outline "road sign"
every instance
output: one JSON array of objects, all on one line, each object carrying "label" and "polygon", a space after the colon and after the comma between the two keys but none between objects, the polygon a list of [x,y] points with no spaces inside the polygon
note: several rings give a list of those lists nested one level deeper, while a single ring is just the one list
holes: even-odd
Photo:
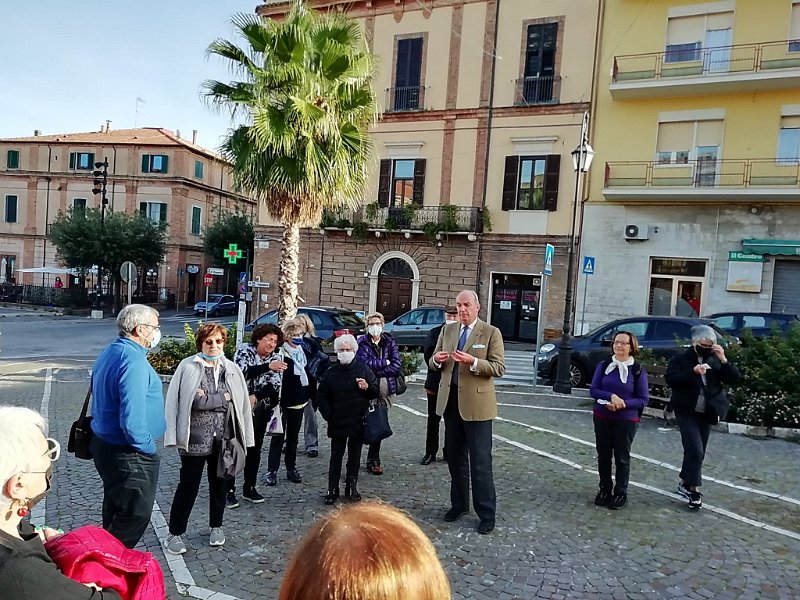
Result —
[{"label": "road sign", "polygon": [[239,293],[242,294],[246,294],[247,292],[247,286],[246,282],[243,282],[239,283]]},{"label": "road sign", "polygon": [[267,288],[271,287],[269,282],[261,281],[250,281],[246,284],[252,288]]},{"label": "road sign", "polygon": [[208,268],[207,269],[207,274],[214,276],[223,276],[224,274],[224,269],[220,268],[216,268],[210,267]]},{"label": "road sign", "polygon": [[543,274],[548,276],[552,275],[554,252],[554,246],[550,244],[546,244],[545,251],[545,261],[544,265]]},{"label": "road sign", "polygon": [[122,280],[126,282],[131,278],[135,278],[138,272],[137,268],[133,262],[129,261],[125,261],[120,268],[120,273]]},{"label": "road sign", "polygon": [[239,281],[240,283],[244,283],[247,282],[247,277],[248,273],[246,272],[240,272],[239,275]]},{"label": "road sign", "polygon": [[229,247],[223,251],[223,257],[227,259],[230,264],[236,264],[239,259],[243,257],[243,252],[238,249],[238,244],[229,244]]},{"label": "road sign", "polygon": [[213,276],[210,274],[206,274],[203,281],[205,286],[208,287],[212,286],[213,280]]},{"label": "road sign", "polygon": [[586,275],[593,275],[595,272],[595,257],[591,256],[585,256],[583,262],[583,268],[582,273]]}]

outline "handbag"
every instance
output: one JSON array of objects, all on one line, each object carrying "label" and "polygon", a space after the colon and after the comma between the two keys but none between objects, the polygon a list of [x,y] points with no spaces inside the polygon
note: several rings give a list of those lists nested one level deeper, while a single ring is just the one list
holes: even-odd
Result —
[{"label": "handbag", "polygon": [[405,377],[401,372],[396,378],[396,395],[404,394],[407,390],[407,386],[406,382]]},{"label": "handbag", "polygon": [[88,407],[92,392],[92,388],[90,384],[79,418],[73,422],[70,431],[67,448],[68,452],[73,453],[77,459],[91,460],[93,457],[90,449],[90,445],[93,435],[91,424],[93,417],[87,415]]},{"label": "handbag", "polygon": [[724,389],[720,389],[716,394],[708,394],[708,388],[701,382],[706,399],[706,406],[711,409],[711,410],[718,420],[724,420],[726,417],[730,409],[730,402]]},{"label": "handbag", "polygon": [[384,404],[380,402],[375,402],[370,405],[365,414],[364,418],[363,435],[364,443],[369,444],[373,444],[381,441],[391,436],[393,433],[390,426],[388,416],[388,407]]},{"label": "handbag", "polygon": [[272,413],[267,424],[266,435],[283,435],[284,433],[282,413],[279,403],[272,409]]},{"label": "handbag", "polygon": [[246,456],[246,452],[240,430],[237,426],[233,401],[231,401],[228,406],[226,417],[226,423],[218,459],[217,474],[221,479],[232,479],[244,469]]}]

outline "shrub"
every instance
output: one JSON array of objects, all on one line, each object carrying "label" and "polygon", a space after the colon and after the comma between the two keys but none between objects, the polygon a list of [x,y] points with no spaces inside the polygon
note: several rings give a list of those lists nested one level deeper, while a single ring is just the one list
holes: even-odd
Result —
[{"label": "shrub", "polygon": [[[197,354],[195,332],[188,324],[184,324],[184,338],[165,338],[159,345],[158,351],[149,353],[147,359],[157,373],[164,375],[172,375],[181,361],[186,358]],[[232,359],[236,349],[236,323],[227,329],[228,336],[224,351],[226,357]],[[203,324],[199,320],[198,327]]]},{"label": "shrub", "polygon": [[406,351],[400,353],[401,359],[401,373],[405,376],[409,376],[418,372],[423,360],[422,354],[416,350]]}]

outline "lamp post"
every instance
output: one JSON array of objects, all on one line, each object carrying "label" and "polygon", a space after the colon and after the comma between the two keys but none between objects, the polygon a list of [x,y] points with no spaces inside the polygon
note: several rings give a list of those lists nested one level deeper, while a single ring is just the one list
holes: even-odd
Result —
[{"label": "lamp post", "polygon": [[594,156],[594,152],[588,142],[588,134],[589,112],[584,112],[580,135],[580,145],[571,153],[575,175],[575,186],[568,257],[567,281],[566,286],[562,335],[559,349],[556,381],[553,387],[554,392],[570,394],[572,390],[571,377],[571,356],[572,352],[571,335],[571,323],[573,308],[575,261],[576,232],[577,216],[580,194],[581,174],[588,172]]}]

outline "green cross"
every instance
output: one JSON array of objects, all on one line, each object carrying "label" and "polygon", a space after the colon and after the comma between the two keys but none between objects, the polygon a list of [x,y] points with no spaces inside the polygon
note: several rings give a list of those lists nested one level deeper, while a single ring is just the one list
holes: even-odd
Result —
[{"label": "green cross", "polygon": [[229,247],[223,251],[223,257],[228,259],[229,264],[233,264],[237,263],[238,259],[242,258],[243,252],[238,249],[238,244],[229,244]]}]

